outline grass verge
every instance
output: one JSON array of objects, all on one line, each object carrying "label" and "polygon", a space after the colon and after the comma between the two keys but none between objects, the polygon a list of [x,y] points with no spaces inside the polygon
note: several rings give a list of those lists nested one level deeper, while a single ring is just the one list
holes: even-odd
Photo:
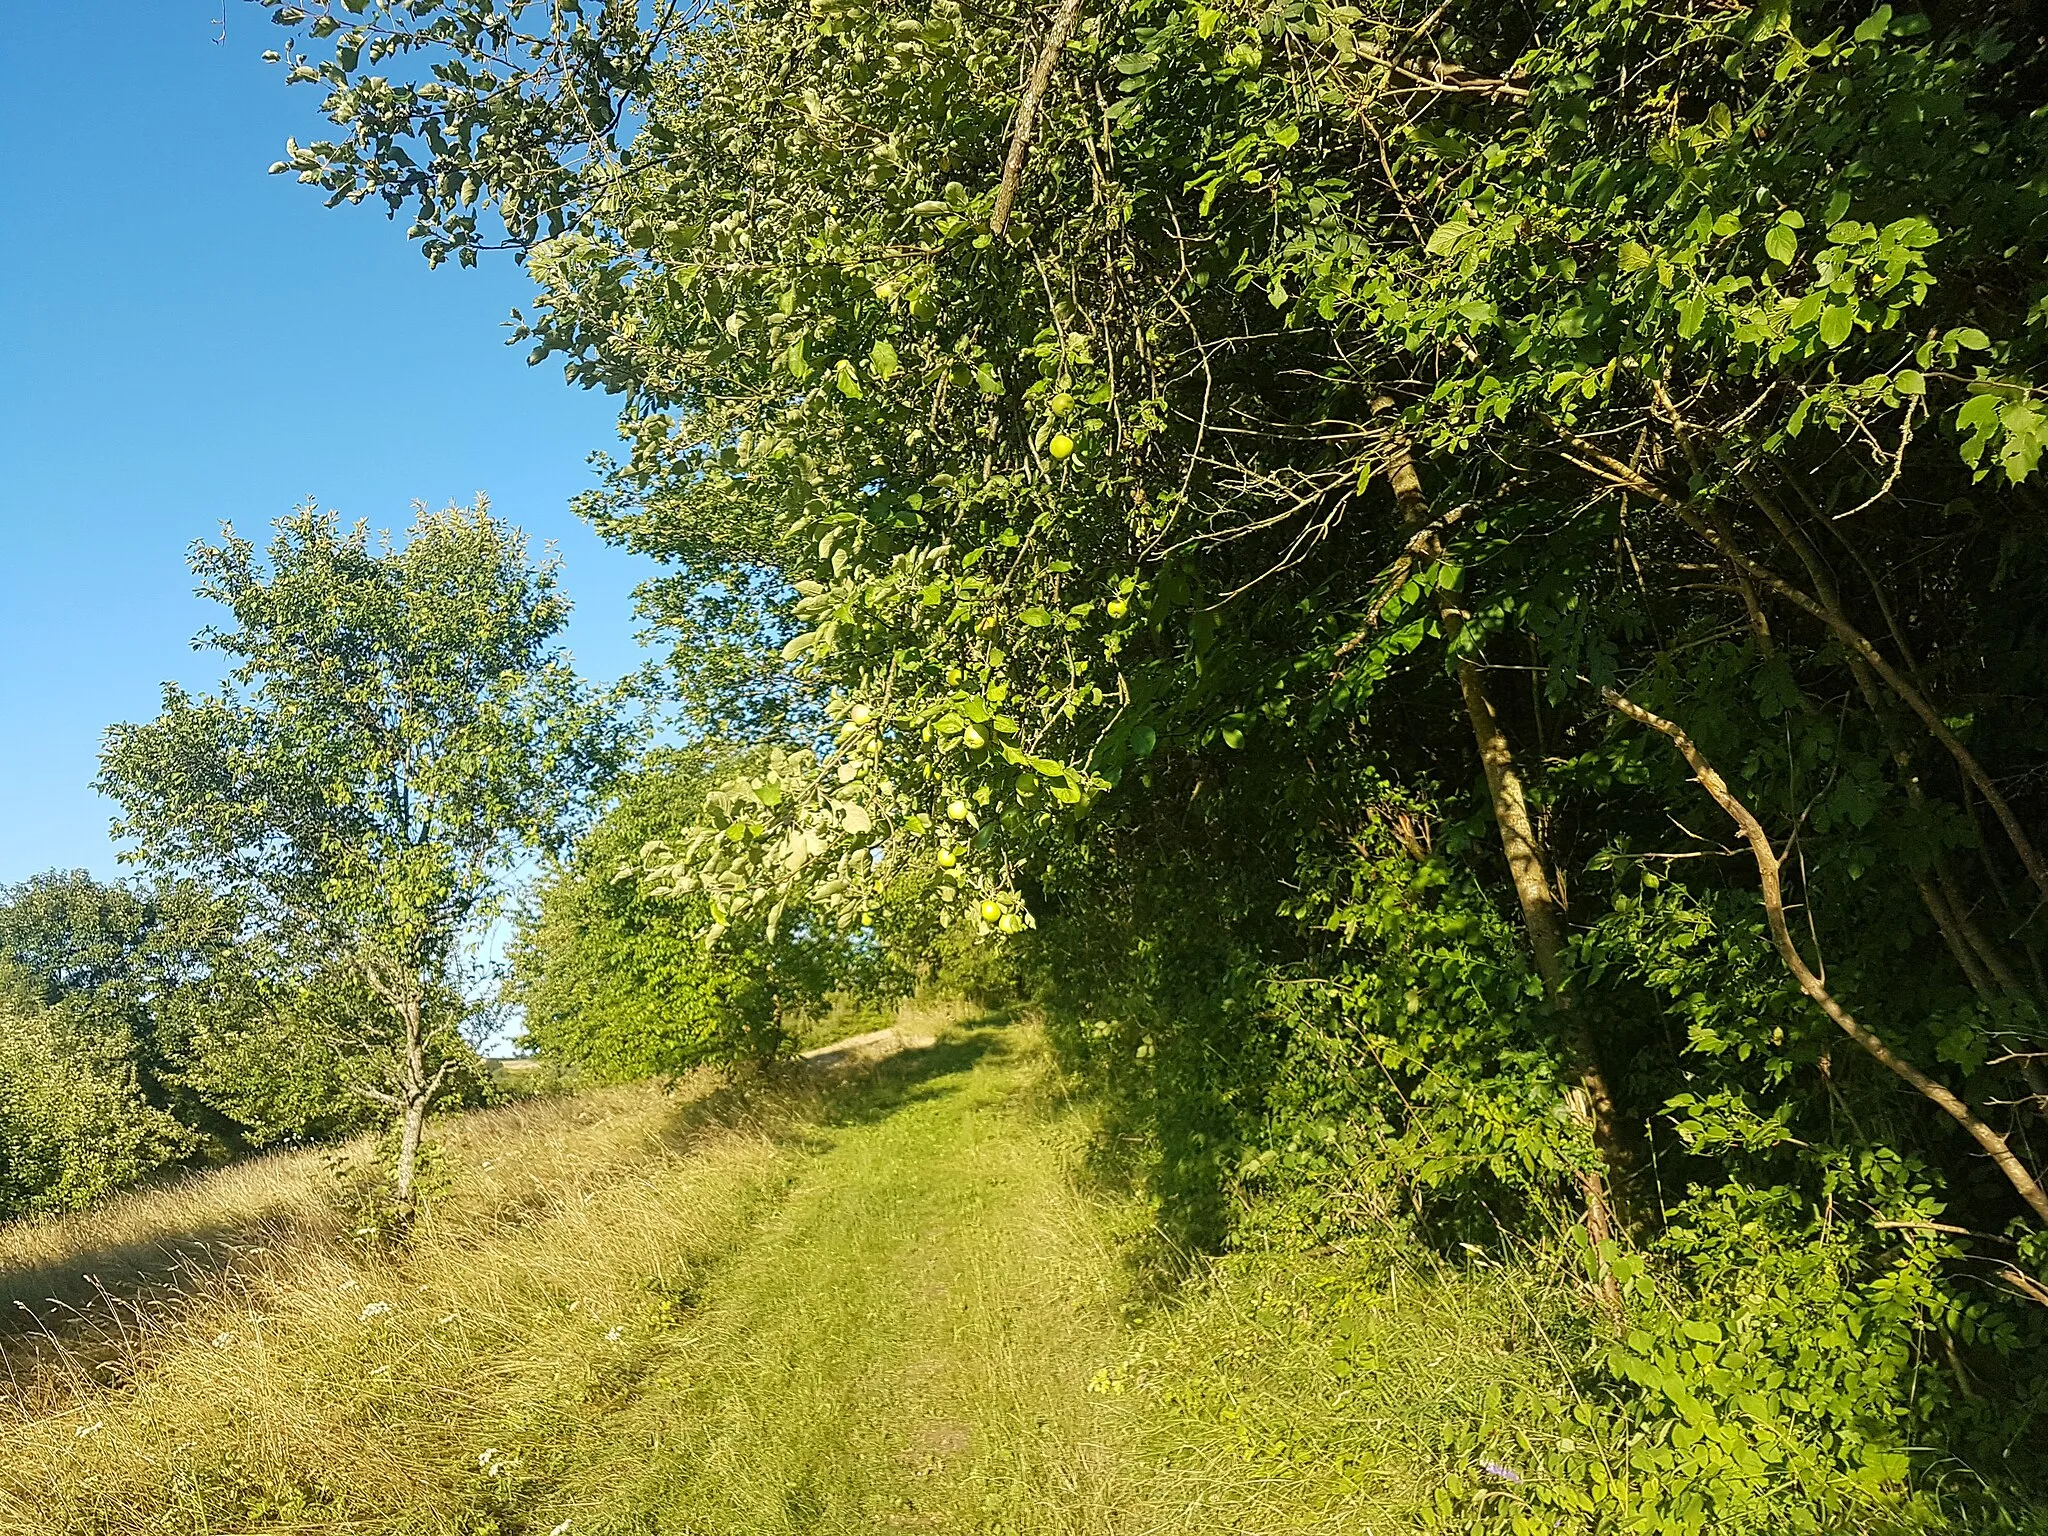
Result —
[{"label": "grass verge", "polygon": [[[445,1129],[450,1187],[404,1250],[379,1254],[352,1245],[317,1162],[286,1163],[182,1194],[175,1214],[143,1197],[79,1227],[101,1253],[129,1245],[177,1252],[179,1227],[267,1233],[153,1286],[148,1303],[81,1304],[46,1319],[0,1413],[0,1532],[381,1531],[467,1536],[921,1531],[1006,1533],[1343,1532],[1413,1530],[1446,1458],[1468,1456],[1507,1380],[1553,1370],[1540,1348],[1543,1304],[1497,1275],[1421,1274],[1372,1259],[1238,1259],[1160,1300],[1132,1277],[1146,1212],[1075,1181],[1087,1124],[1062,1098],[1034,1030],[984,1021],[945,1028],[932,1045],[882,1061],[737,1089],[616,1089],[468,1116]],[[62,1232],[50,1228],[0,1256],[47,1278],[65,1273]]]}]

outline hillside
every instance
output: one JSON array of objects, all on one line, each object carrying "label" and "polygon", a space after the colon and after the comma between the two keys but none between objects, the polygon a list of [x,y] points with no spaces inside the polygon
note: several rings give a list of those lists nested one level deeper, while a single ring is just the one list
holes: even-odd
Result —
[{"label": "hillside", "polygon": [[[858,1052],[743,1089],[700,1077],[672,1093],[641,1085],[515,1105],[450,1122],[432,1210],[410,1247],[378,1253],[353,1241],[325,1159],[300,1155],[138,1195],[77,1221],[0,1232],[0,1265],[18,1318],[24,1288],[54,1289],[67,1239],[124,1300],[41,1306],[44,1331],[9,1338],[13,1385],[0,1414],[0,1530],[11,1532],[357,1531],[495,1533],[1394,1531],[1415,1529],[1446,1476],[1519,1454],[1507,1430],[1479,1437],[1518,1377],[1545,1370],[1540,1300],[1505,1272],[1427,1273],[1364,1254],[1239,1261],[1191,1280],[1168,1275],[1142,1207],[1086,1175],[1087,1117],[1064,1097],[1033,1026],[981,1018],[951,1024],[882,1061]],[[133,1289],[181,1229],[190,1236],[175,1284]]]}]

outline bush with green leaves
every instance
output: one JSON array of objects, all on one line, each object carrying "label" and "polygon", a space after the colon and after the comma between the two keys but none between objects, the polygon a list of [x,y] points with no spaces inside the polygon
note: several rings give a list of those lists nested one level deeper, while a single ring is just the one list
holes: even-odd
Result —
[{"label": "bush with green leaves", "polygon": [[864,948],[800,906],[784,910],[773,928],[758,922],[727,930],[716,946],[704,941],[714,917],[705,899],[681,903],[645,892],[634,872],[647,846],[687,835],[702,815],[705,794],[733,764],[703,749],[656,752],[615,783],[610,808],[564,861],[546,874],[511,952],[512,972],[506,995],[523,1013],[524,1045],[597,1081],[679,1075],[701,1064],[759,1062],[789,1047],[795,1020],[822,1007],[836,989],[886,990],[894,974],[885,957]]},{"label": "bush with green leaves", "polygon": [[132,1062],[110,1060],[93,1050],[72,1015],[37,1001],[33,984],[10,967],[0,971],[0,1219],[77,1209],[194,1155],[198,1139],[194,1132],[151,1103],[139,1087]]},{"label": "bush with green leaves", "polygon": [[[349,1014],[367,1002],[350,977],[324,973],[290,951],[289,936],[257,930],[242,905],[187,882],[147,885],[98,881],[85,871],[52,870],[0,891],[0,966],[11,980],[14,1073],[27,1075],[13,1098],[18,1125],[54,1126],[52,1103],[74,1103],[76,1116],[13,1160],[9,1185],[16,1208],[68,1207],[172,1165],[217,1162],[274,1144],[334,1139],[364,1126],[372,1105],[350,1089],[337,1042],[350,1034]],[[110,1142],[81,1131],[96,1123]]]},{"label": "bush with green leaves", "polygon": [[602,530],[692,579],[785,589],[789,676],[826,698],[827,740],[797,739],[710,794],[697,831],[646,862],[651,884],[736,925],[801,901],[859,927],[913,889],[946,926],[1004,938],[1037,974],[1070,1056],[1104,1091],[1127,1159],[1204,1240],[1328,1243],[1389,1220],[1450,1251],[1540,1245],[1586,1268],[1585,1394],[1529,1479],[1446,1489],[1448,1521],[1726,1531],[2014,1521],[2041,1505],[2048,1349],[2044,911],[2048,762],[2039,454],[2048,436],[2048,70],[2038,29],[2007,7],[1561,0],[1535,7],[1160,0],[1051,10],[902,0],[730,3],[702,15],[550,0],[278,5],[293,78],[319,84],[337,132],[280,164],[338,198],[385,197],[437,260],[509,238],[539,289],[526,334],[578,382],[620,392],[627,451],[588,508]]}]

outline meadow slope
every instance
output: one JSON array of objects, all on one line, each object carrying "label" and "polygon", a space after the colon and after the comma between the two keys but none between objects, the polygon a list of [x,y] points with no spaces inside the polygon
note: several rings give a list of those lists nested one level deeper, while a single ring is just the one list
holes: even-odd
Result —
[{"label": "meadow slope", "polygon": [[[1144,1209],[1082,1176],[1087,1120],[1065,1097],[1031,1026],[971,1019],[943,1027],[931,1045],[748,1086],[626,1087],[513,1106],[451,1121],[433,1214],[402,1251],[356,1243],[329,1163],[307,1156],[133,1198],[90,1219],[0,1234],[0,1276],[16,1318],[0,1425],[0,1532],[81,1533],[316,1531],[766,1536],[786,1532],[1366,1532],[1416,1529],[1442,1476],[1515,1446],[1496,1416],[1504,1384],[1547,1371],[1540,1302],[1505,1276],[1407,1270],[1368,1255],[1251,1259],[1162,1286]],[[63,1265],[66,1243],[110,1274],[95,1301]],[[177,1274],[138,1289],[150,1256],[170,1253]]]}]

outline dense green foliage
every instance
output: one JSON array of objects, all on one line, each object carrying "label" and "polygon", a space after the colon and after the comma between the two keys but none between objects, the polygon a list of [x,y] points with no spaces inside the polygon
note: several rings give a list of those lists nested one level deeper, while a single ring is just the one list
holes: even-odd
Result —
[{"label": "dense green foliage", "polygon": [[[1118,1148],[1195,1239],[1333,1244],[1396,1221],[1450,1253],[1542,1242],[1582,1256],[1590,1288],[1574,1434],[1543,1442],[1524,1481],[1446,1489],[1446,1520],[1536,1529],[1774,1530],[2012,1521],[2041,1506],[2048,1397],[2048,1197],[2042,1196],[2044,735],[2040,459],[2048,329],[2048,57],[2018,9],[1568,0],[1528,7],[1138,1],[1090,10],[1041,62],[1047,19],[1019,6],[734,0],[710,20],[558,0],[273,5],[340,134],[290,154],[302,180],[409,211],[430,255],[474,258],[494,214],[536,278],[535,352],[622,396],[627,452],[590,510],[609,534],[677,568],[666,593],[788,590],[782,658],[831,723],[709,798],[703,826],[649,868],[651,888],[707,902],[716,928],[801,900],[861,927],[914,892],[947,924],[1005,936],[1034,968],[1070,1061],[1104,1088]],[[1051,77],[1024,154],[1020,86]]]},{"label": "dense green foliage", "polygon": [[632,874],[647,844],[685,837],[701,818],[706,792],[729,765],[702,752],[655,752],[613,786],[614,803],[563,863],[548,873],[511,955],[513,972],[507,995],[523,1012],[525,1045],[549,1059],[573,1065],[598,1082],[680,1074],[701,1063],[761,1060],[787,1044],[791,1017],[822,1007],[831,991],[888,969],[878,954],[865,966],[858,946],[801,910],[785,913],[772,932],[757,923],[708,948],[700,937],[712,919],[704,898],[681,904],[645,892]]},{"label": "dense green foliage", "polygon": [[379,1005],[347,1012],[361,1032],[344,1046],[356,1092],[390,1108],[400,1131],[395,1193],[407,1206],[425,1117],[437,1096],[474,1061],[464,1037],[463,943],[502,901],[519,854],[560,847],[618,754],[627,728],[613,705],[578,682],[558,642],[568,611],[553,564],[529,561],[523,537],[478,506],[420,513],[402,545],[308,507],[280,522],[266,555],[230,530],[219,546],[194,546],[202,593],[226,606],[234,625],[200,637],[235,662],[222,693],[197,697],[168,684],[158,720],[109,730],[100,785],[124,812],[117,827],[148,866],[234,891],[259,929],[296,935],[294,946]]},{"label": "dense green foliage", "polygon": [[0,1218],[78,1208],[193,1154],[195,1138],[188,1129],[151,1104],[138,1090],[130,1064],[96,1059],[69,1016],[36,1000],[30,987],[8,972],[0,996]]},{"label": "dense green foliage", "polygon": [[148,887],[99,882],[83,871],[51,871],[0,892],[0,976],[4,976],[5,1087],[0,1089],[0,1137],[8,1147],[0,1165],[0,1214],[73,1208],[162,1169],[218,1161],[275,1144],[332,1138],[364,1125],[369,1104],[349,1091],[332,1039],[352,1033],[361,992],[280,951],[276,936],[251,931],[238,907],[188,883]]}]

